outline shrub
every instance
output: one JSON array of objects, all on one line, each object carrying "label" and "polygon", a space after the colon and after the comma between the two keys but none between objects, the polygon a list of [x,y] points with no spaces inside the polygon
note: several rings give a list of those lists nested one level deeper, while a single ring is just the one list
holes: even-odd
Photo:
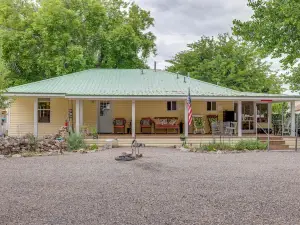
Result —
[{"label": "shrub", "polygon": [[77,133],[71,133],[67,139],[68,150],[70,151],[82,149],[80,148],[86,148],[86,143],[85,145],[84,139],[82,135]]},{"label": "shrub", "polygon": [[267,148],[267,143],[264,143],[257,140],[241,140],[235,144],[234,149],[237,150],[266,150]]},{"label": "shrub", "polygon": [[33,134],[29,133],[25,135],[24,138],[28,139],[28,150],[31,151],[36,151],[38,145],[38,141],[37,139]]},{"label": "shrub", "polygon": [[89,149],[92,150],[97,150],[98,148],[99,147],[95,144],[93,144],[89,146]]},{"label": "shrub", "polygon": [[233,148],[230,144],[222,143],[210,143],[208,144],[200,145],[200,146],[199,150],[206,151],[210,151],[225,150],[233,150]]}]

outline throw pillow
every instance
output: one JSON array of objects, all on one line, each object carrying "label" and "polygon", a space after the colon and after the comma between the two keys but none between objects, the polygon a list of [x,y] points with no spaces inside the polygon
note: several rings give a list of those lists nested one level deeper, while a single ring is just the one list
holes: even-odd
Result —
[{"label": "throw pillow", "polygon": [[142,125],[145,126],[150,126],[150,120],[142,120]]},{"label": "throw pillow", "polygon": [[167,119],[160,119],[160,124],[163,125],[168,124]]},{"label": "throw pillow", "polygon": [[169,122],[170,125],[175,125],[177,121],[176,119],[171,119]]}]

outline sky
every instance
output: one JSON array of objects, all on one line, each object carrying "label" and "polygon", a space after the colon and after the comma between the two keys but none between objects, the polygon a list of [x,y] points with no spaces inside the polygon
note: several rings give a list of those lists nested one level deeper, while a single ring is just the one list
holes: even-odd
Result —
[{"label": "sky", "polygon": [[249,19],[252,13],[251,9],[247,5],[247,0],[166,0],[135,0],[136,3],[144,9],[151,11],[151,15],[155,20],[155,27],[151,29],[157,37],[157,56],[149,58],[149,65],[152,69],[155,61],[157,61],[157,67],[160,69],[164,69],[168,64],[165,60],[171,59],[175,54],[183,50],[187,49],[187,44],[199,40],[202,35],[211,36],[215,36],[220,33],[231,32],[232,22],[235,18],[244,21]]},{"label": "sky", "polygon": [[[166,60],[170,59],[177,53],[187,49],[187,44],[197,41],[202,35],[209,36],[216,36],[220,33],[231,33],[232,21],[236,19],[243,21],[249,20],[253,12],[251,8],[247,6],[247,0],[134,0],[142,8],[151,12],[151,16],[155,19],[155,26],[151,29],[157,38],[156,42],[157,46],[157,55],[149,58],[148,63],[151,69],[154,67],[154,61],[157,61],[157,69],[164,69],[169,65]],[[280,70],[280,62],[276,59],[267,59],[268,62],[272,63],[272,69],[276,70]],[[286,90],[285,94],[291,94],[290,90]],[[284,85],[284,89],[288,89],[288,85]]]}]

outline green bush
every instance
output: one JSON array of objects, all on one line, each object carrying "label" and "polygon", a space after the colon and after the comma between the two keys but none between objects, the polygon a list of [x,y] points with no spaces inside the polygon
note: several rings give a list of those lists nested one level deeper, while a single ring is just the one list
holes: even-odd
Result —
[{"label": "green bush", "polygon": [[37,139],[33,134],[29,133],[24,136],[27,140],[28,138],[28,150],[31,151],[36,151],[38,145],[38,141]]},{"label": "green bush", "polygon": [[93,144],[89,146],[89,149],[92,150],[97,150],[98,148],[99,147],[95,144]]},{"label": "green bush", "polygon": [[267,143],[265,143],[255,140],[241,140],[234,145],[233,145],[226,143],[212,143],[201,145],[200,146],[197,150],[198,151],[217,151],[219,150],[224,151],[224,150],[228,151],[237,150],[241,151],[246,150],[266,150],[267,148]]},{"label": "green bush", "polygon": [[267,148],[267,143],[264,143],[257,140],[241,140],[235,144],[234,149],[237,150],[266,150]]},{"label": "green bush", "polygon": [[210,143],[208,144],[200,145],[200,146],[199,150],[206,151],[210,151],[227,150],[233,150],[233,148],[230,144],[222,143]]},{"label": "green bush", "polygon": [[70,151],[82,149],[80,148],[86,148],[86,143],[85,145],[84,139],[82,135],[77,133],[71,133],[67,139],[68,150]]}]

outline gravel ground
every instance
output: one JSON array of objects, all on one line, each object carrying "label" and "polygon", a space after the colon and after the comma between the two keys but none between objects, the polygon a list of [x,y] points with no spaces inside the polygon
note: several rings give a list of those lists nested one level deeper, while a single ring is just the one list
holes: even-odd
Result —
[{"label": "gravel ground", "polygon": [[74,154],[61,156],[26,158],[0,159],[0,224],[87,224],[91,225],[130,224],[142,225],[147,224],[279,224],[300,224],[300,154],[292,152],[267,152],[232,154],[202,154],[181,152],[171,149],[143,148],[144,158],[131,162],[115,162],[114,157],[120,154],[124,149],[85,154]]}]

